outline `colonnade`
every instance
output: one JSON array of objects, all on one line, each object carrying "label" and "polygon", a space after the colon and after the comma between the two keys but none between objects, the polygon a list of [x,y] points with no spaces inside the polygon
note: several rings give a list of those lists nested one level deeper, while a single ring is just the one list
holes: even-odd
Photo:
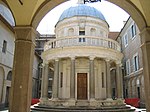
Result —
[{"label": "colonnade", "polygon": [[[59,60],[58,58],[54,60],[54,74],[52,90],[52,99],[54,100],[59,99],[59,94],[58,96],[59,90]],[[46,100],[48,99],[48,71],[49,67],[48,62],[46,62],[43,64],[42,77],[42,82],[41,89],[42,87],[41,95],[41,99]],[[89,82],[90,88],[89,86],[90,99],[95,99],[95,84],[94,67],[94,61],[95,57],[89,57]],[[75,99],[75,57],[70,57],[71,66],[70,67],[70,99]],[[120,63],[116,63],[116,72],[117,90],[117,98],[123,98],[123,79],[121,69],[121,65]],[[110,60],[107,59],[105,60],[106,64],[106,90],[107,96],[106,94],[107,99],[111,99],[112,97],[111,79],[110,68]]]}]

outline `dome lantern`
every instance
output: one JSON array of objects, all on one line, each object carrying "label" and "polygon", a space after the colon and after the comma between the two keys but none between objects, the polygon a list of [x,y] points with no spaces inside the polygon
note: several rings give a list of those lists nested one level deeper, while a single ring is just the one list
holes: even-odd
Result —
[{"label": "dome lantern", "polygon": [[84,4],[84,0],[78,0],[78,4]]}]

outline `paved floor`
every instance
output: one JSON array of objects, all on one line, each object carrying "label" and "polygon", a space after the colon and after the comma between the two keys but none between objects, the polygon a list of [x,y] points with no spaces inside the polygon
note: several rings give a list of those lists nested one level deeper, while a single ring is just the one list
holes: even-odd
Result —
[{"label": "paved floor", "polygon": [[[146,109],[140,109],[133,107],[129,105],[127,105],[134,109],[136,109],[135,112],[146,112]],[[8,110],[6,109],[2,110],[0,110],[0,112],[8,112]]]},{"label": "paved floor", "polygon": [[144,109],[141,108],[141,109],[133,107],[129,105],[126,105],[132,108],[133,109],[135,109],[135,112],[146,112],[146,109],[142,108]]}]

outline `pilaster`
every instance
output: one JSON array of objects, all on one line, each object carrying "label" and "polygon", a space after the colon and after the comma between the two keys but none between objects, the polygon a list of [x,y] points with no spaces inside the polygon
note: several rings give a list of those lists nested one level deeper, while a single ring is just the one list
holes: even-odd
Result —
[{"label": "pilaster", "polygon": [[54,99],[58,99],[58,95],[59,91],[58,93],[59,87],[59,59],[57,59],[59,58],[55,59],[54,72],[53,86],[52,89],[53,90],[52,93],[52,98]]},{"label": "pilaster", "polygon": [[107,97],[109,100],[112,96],[110,95],[112,95],[111,90],[111,82],[110,69],[110,60],[106,59],[105,62],[106,60],[106,74],[107,78],[106,76],[106,81],[107,89],[106,87],[107,93]]},{"label": "pilaster", "polygon": [[48,100],[48,80],[49,82],[48,78],[49,68],[49,63],[47,62],[43,64],[44,66],[43,65],[42,76],[42,80],[41,91],[42,89],[41,94],[41,98],[39,99],[44,100]]},{"label": "pilaster", "polygon": [[117,94],[118,98],[123,98],[123,80],[122,71],[122,67],[121,69],[122,65],[121,62],[116,62],[116,71],[117,85]]},{"label": "pilaster", "polygon": [[146,28],[140,33],[141,37],[141,41],[142,45],[141,45],[143,61],[143,69],[144,79],[145,93],[146,108],[148,112],[150,111],[150,87],[149,89],[150,85],[150,27]]},{"label": "pilaster", "polygon": [[90,99],[94,99],[95,97],[95,82],[94,69],[94,58],[96,57],[93,56],[91,56],[89,57],[90,61],[89,65],[90,65],[89,69],[90,79],[90,84],[89,82],[90,86]]},{"label": "pilaster", "polygon": [[15,32],[15,51],[14,56],[13,71],[11,89],[10,107],[9,111],[12,112],[28,112],[30,111],[32,90],[32,82],[33,64],[34,53],[35,43],[35,39],[36,35],[35,31],[36,30],[31,27],[23,26],[25,27],[16,27],[14,28]]},{"label": "pilaster", "polygon": [[45,64],[43,62],[42,67],[42,74],[41,87],[41,95],[40,100],[43,100],[44,96],[44,76],[45,68]]},{"label": "pilaster", "polygon": [[75,98],[75,57],[71,57],[71,68],[70,73],[71,71],[70,76],[70,98],[73,99]]}]

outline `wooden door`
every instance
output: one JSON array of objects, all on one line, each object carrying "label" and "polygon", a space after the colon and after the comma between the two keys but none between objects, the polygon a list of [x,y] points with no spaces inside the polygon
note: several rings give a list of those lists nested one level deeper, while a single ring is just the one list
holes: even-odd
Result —
[{"label": "wooden door", "polygon": [[86,100],[87,98],[87,73],[78,73],[77,76],[77,99],[82,100]]}]

